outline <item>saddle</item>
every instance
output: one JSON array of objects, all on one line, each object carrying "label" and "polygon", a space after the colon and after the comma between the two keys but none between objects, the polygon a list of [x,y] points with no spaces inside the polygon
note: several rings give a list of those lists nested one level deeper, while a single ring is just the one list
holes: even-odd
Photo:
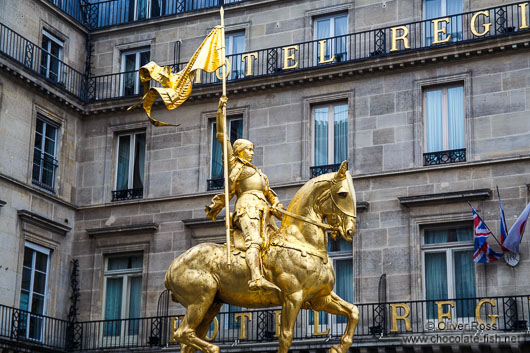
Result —
[{"label": "saddle", "polygon": [[[270,246],[271,242],[278,230],[278,228],[274,220],[274,216],[272,215],[271,208],[267,207],[260,218],[260,235],[262,239],[261,250],[261,254],[264,254]],[[230,226],[231,230],[230,234],[232,253],[234,255],[238,255],[244,258],[246,251],[244,235],[242,231],[233,221],[233,215],[231,212],[230,217]]]}]

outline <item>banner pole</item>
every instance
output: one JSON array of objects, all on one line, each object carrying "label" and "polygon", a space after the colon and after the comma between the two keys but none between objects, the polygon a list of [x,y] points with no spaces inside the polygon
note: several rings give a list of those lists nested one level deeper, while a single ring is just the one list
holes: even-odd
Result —
[{"label": "banner pole", "polygon": [[[224,181],[225,208],[226,212],[225,221],[227,250],[227,263],[229,270],[231,267],[231,263],[230,250],[231,246],[230,231],[230,210],[228,168],[228,159],[227,152],[228,154],[227,137],[226,110],[226,105],[223,105],[222,111],[223,115],[223,148]],[[222,95],[226,97],[226,82],[227,70],[226,59],[225,38],[224,15],[224,9],[222,6],[220,10],[222,33],[222,42],[221,55],[223,64],[222,69]]]}]

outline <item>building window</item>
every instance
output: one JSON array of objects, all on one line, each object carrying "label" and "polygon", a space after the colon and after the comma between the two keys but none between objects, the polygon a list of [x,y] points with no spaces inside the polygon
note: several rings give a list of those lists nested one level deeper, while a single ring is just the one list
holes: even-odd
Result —
[{"label": "building window", "polygon": [[52,35],[47,31],[43,31],[42,40],[42,48],[46,51],[41,54],[41,66],[40,71],[43,76],[52,81],[57,82],[61,81],[62,58],[63,52],[64,42]]},{"label": "building window", "polygon": [[143,263],[142,254],[112,257],[107,257],[105,262],[104,277],[104,320],[117,320],[110,322],[104,322],[103,333],[103,337],[126,336],[138,335],[140,320],[132,320],[140,317],[142,285],[142,271]]},{"label": "building window", "polygon": [[47,285],[49,269],[49,262],[50,250],[38,245],[27,242],[26,241],[24,251],[22,279],[19,308],[30,313],[21,312],[20,314],[18,335],[29,339],[42,340],[44,325],[44,318],[41,316],[46,314],[46,301]]},{"label": "building window", "polygon": [[117,155],[116,178],[115,182],[116,188],[113,192],[113,201],[122,200],[142,198],[144,185],[144,173],[146,134],[145,132],[138,132],[119,135],[117,139]]},{"label": "building window", "polygon": [[312,108],[314,137],[313,150],[313,166],[311,169],[311,176],[314,177],[329,172],[338,170],[341,162],[347,159],[348,135],[348,105],[345,103],[336,103],[320,106],[316,106]]},{"label": "building window", "polygon": [[[452,35],[450,41],[455,41],[462,40],[463,19],[462,16],[454,16],[463,12],[463,7],[462,0],[423,0],[423,7],[424,19],[428,20],[443,17],[449,17],[449,23],[444,22],[440,22],[439,29],[443,26],[446,27],[446,34],[440,33],[437,39],[438,41],[442,41],[446,39],[448,35]],[[431,45],[435,39],[433,38],[434,30],[434,24],[431,22],[425,22],[425,33],[426,45]]]},{"label": "building window", "polygon": [[452,310],[452,318],[474,317],[474,300],[457,299],[460,298],[475,298],[475,267],[473,261],[473,227],[469,226],[452,226],[441,228],[424,229],[422,249],[423,260],[424,290],[426,302],[426,311],[427,319],[437,319],[437,307],[434,301],[451,299],[455,299],[455,307],[444,308],[444,312]]},{"label": "building window", "polygon": [[[211,137],[212,141],[211,150],[211,167],[210,178],[208,181],[208,190],[222,189],[224,186],[224,171],[222,155],[222,145],[216,138],[216,122],[211,123]],[[238,139],[243,137],[243,118],[234,118],[227,121],[228,137],[232,144]]]},{"label": "building window", "polygon": [[[315,43],[315,56],[317,59],[318,63],[337,62],[347,61],[347,37],[339,37],[348,34],[348,18],[347,14],[337,14],[331,16],[319,17],[314,19],[314,39],[317,40],[326,39],[332,37],[336,37],[326,41],[325,46],[324,57],[321,57],[320,43]],[[334,60],[331,60],[333,56],[335,56]]]},{"label": "building window", "polygon": [[465,161],[465,135],[464,92],[462,84],[455,86],[447,86],[439,88],[427,89],[424,92],[425,134],[425,145],[426,147],[424,157],[425,165]]},{"label": "building window", "polygon": [[245,74],[245,68],[244,63],[241,55],[237,55],[245,52],[245,31],[239,31],[237,32],[227,33],[225,41],[226,45],[226,55],[230,57],[231,70],[230,79],[232,80],[244,78]]},{"label": "building window", "polygon": [[138,71],[140,67],[146,64],[150,61],[150,49],[139,49],[122,53],[122,62],[121,67],[122,73],[121,84],[122,88],[121,89],[122,95],[127,96],[137,95],[141,93],[140,90],[141,85]]},{"label": "building window", "polygon": [[57,167],[58,163],[56,159],[57,149],[57,139],[58,127],[40,115],[38,114],[36,122],[35,140],[34,151],[32,177],[33,185],[34,184],[52,191],[54,190],[55,171]]}]

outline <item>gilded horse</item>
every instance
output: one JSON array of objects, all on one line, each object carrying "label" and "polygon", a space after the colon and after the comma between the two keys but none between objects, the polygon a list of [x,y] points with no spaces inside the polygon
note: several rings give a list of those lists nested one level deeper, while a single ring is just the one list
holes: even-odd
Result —
[{"label": "gilded horse", "polygon": [[346,316],[347,325],[338,345],[332,346],[329,353],[345,353],[351,345],[359,316],[358,307],[343,300],[333,292],[335,273],[327,254],[328,229],[334,239],[339,235],[346,241],[351,241],[355,231],[355,193],[351,176],[347,169],[347,163],[343,162],[338,172],[325,174],[308,181],[295,195],[284,214],[280,228],[274,233],[264,251],[262,260],[264,276],[279,287],[282,291],[249,291],[248,284],[250,276],[245,260],[240,256],[232,256],[232,267],[228,270],[225,245],[207,243],[194,246],[172,262],[165,276],[165,285],[171,292],[172,300],[185,306],[186,313],[181,325],[174,334],[181,347],[182,353],[191,353],[197,349],[206,353],[219,353],[219,347],[204,340],[212,321],[224,303],[249,308],[282,306],[278,353],[287,353],[292,341],[294,324],[301,307]]}]

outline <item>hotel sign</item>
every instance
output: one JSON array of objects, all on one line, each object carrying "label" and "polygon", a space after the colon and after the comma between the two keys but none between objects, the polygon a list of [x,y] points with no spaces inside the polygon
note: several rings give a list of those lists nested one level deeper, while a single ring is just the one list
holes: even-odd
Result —
[{"label": "hotel sign", "polygon": [[[522,31],[530,29],[528,17],[529,9],[529,2],[524,2],[491,9],[469,13],[452,15],[448,17],[429,20],[382,29],[296,44],[234,55],[227,62],[228,69],[226,74],[229,80],[234,78],[232,74],[232,65],[237,66],[237,79],[264,75],[271,72],[262,72],[265,64],[269,65],[270,58],[268,54],[273,53],[275,59],[274,74],[298,69],[313,67],[320,65],[336,63],[340,61],[367,58],[375,53],[362,53],[354,58],[344,58],[339,55],[347,55],[345,51],[356,52],[362,51],[368,48],[373,48],[369,42],[377,41],[376,35],[383,36],[383,47],[388,40],[390,44],[389,55],[412,49],[411,41],[423,37],[422,41],[416,48],[432,47],[453,42],[462,41],[461,38],[453,38],[457,33],[461,36],[463,32],[462,27],[466,24],[467,35],[468,39],[474,39],[506,33],[504,29],[497,28],[499,20],[506,26],[510,22],[510,31]],[[195,83],[201,84],[201,76],[197,74]],[[216,71],[216,77],[221,80],[220,71]],[[370,49],[377,53],[377,49]],[[344,52],[338,54],[339,49]],[[388,49],[384,48],[385,54]],[[300,63],[305,60],[309,62]],[[458,31],[453,30],[458,27]]]}]

